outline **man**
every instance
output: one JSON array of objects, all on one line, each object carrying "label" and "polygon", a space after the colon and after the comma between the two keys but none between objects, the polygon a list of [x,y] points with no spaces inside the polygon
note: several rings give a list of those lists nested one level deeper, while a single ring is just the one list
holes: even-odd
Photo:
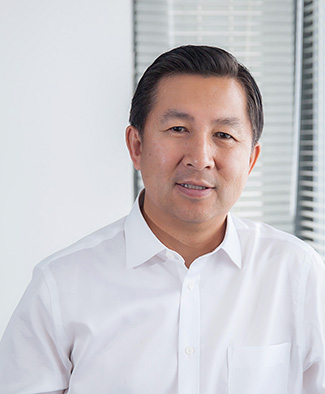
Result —
[{"label": "man", "polygon": [[259,138],[264,124],[260,91],[250,73],[229,54],[221,49],[202,46],[184,46],[163,54],[148,68],[139,83],[132,102],[129,126],[126,131],[126,141],[134,166],[141,171],[145,188],[127,217],[91,235],[40,263],[35,269],[33,278],[10,322],[0,347],[0,392],[6,394],[56,393],[91,394],[157,393],[162,394],[271,394],[325,393],[324,355],[325,319],[325,269],[320,257],[308,246],[294,237],[267,226],[236,218],[228,212],[239,197],[260,153]]}]

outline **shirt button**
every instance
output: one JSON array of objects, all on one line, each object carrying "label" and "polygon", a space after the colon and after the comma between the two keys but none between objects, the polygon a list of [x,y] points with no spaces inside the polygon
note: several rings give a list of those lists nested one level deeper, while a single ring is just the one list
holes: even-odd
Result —
[{"label": "shirt button", "polygon": [[191,356],[194,352],[194,348],[190,346],[187,346],[185,349],[185,353],[189,356]]},{"label": "shirt button", "polygon": [[192,281],[188,282],[188,283],[187,287],[189,291],[192,291],[193,290],[195,286],[193,282]]},{"label": "shirt button", "polygon": [[173,253],[174,252],[168,251],[167,251],[166,255],[169,260],[178,260],[178,256]]}]

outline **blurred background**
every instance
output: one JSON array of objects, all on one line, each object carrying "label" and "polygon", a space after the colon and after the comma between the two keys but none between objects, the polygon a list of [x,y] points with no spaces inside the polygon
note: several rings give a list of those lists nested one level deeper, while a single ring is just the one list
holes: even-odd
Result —
[{"label": "blurred background", "polygon": [[325,57],[325,4],[323,0],[129,0],[117,2],[106,0],[1,0],[0,5],[0,305],[0,337],[31,277],[33,266],[48,255],[128,213],[135,196],[142,187],[140,176],[134,172],[124,142],[124,130],[128,123],[128,113],[134,86],[145,69],[160,53],[181,44],[198,44],[219,46],[231,52],[252,71],[262,91],[265,108],[265,126],[262,142],[262,154],[242,196],[233,210],[238,215],[267,223],[305,239],[325,258]]}]

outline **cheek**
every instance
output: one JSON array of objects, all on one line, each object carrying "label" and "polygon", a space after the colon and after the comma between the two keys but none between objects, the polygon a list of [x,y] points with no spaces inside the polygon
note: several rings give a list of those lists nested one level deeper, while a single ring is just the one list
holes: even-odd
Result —
[{"label": "cheek", "polygon": [[164,147],[155,143],[156,144],[152,143],[150,149],[143,150],[141,160],[141,170],[151,175],[158,173],[162,174],[166,168],[170,165],[171,159],[171,155],[167,148]]},{"label": "cheek", "polygon": [[234,180],[237,184],[246,183],[249,171],[249,155],[238,152],[230,152],[222,158],[220,159],[218,168],[219,168],[220,173],[224,173],[226,178],[227,177]]},{"label": "cheek", "polygon": [[[149,153],[150,153],[150,158],[152,161],[153,166],[154,165],[158,165],[162,167],[166,167],[171,166],[174,161],[176,160],[176,156],[180,154],[176,150],[169,146],[167,146],[159,144],[153,144],[151,149]],[[154,160],[155,163],[153,163]]]}]

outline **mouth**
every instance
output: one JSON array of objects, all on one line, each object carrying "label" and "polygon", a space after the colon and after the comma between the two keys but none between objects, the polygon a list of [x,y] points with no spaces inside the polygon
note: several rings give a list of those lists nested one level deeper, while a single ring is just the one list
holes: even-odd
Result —
[{"label": "mouth", "polygon": [[180,183],[179,185],[185,188],[195,190],[201,190],[212,189],[209,187],[196,185],[185,183]]}]

